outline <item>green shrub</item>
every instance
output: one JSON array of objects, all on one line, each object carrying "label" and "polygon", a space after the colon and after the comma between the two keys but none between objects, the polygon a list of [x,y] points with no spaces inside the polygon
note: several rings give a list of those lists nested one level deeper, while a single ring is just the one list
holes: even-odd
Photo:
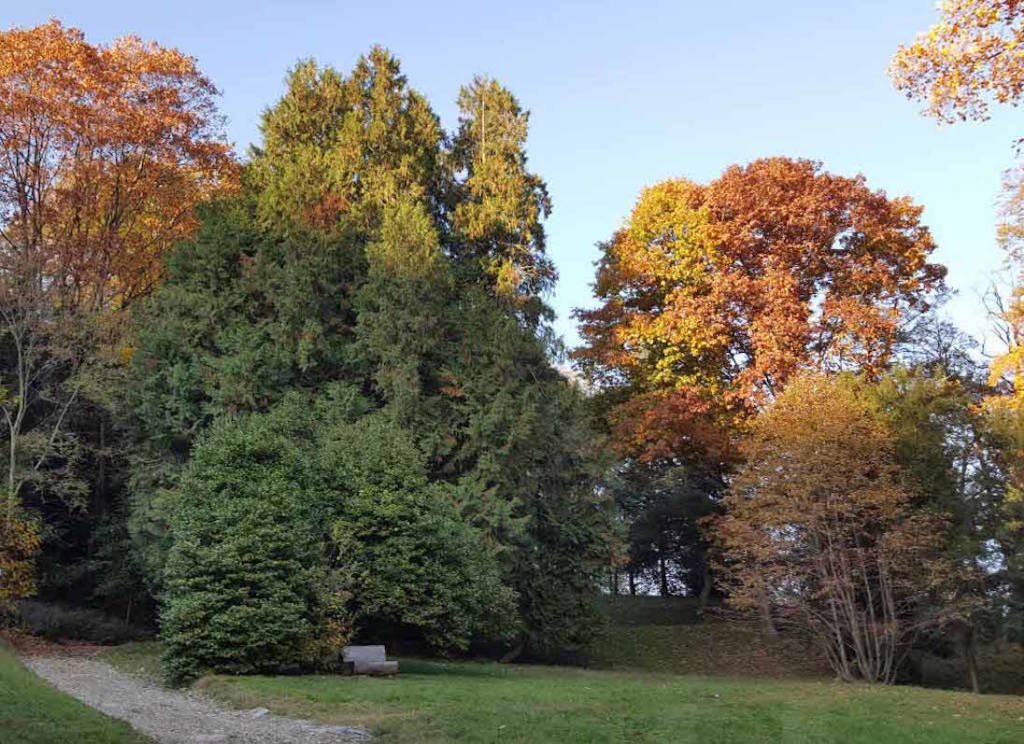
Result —
[{"label": "green shrub", "polygon": [[476,531],[460,519],[443,485],[428,485],[423,459],[408,434],[383,415],[373,415],[351,424],[332,427],[321,446],[321,463],[327,487],[339,500],[340,514],[331,528],[338,570],[347,591],[358,627],[371,634],[397,633],[418,635],[434,648],[464,650],[473,639],[502,639],[516,629],[516,594],[503,584],[499,565]]},{"label": "green shrub", "polygon": [[198,443],[183,479],[172,523],[174,542],[168,558],[162,619],[166,671],[173,681],[185,681],[207,670],[231,673],[293,672],[305,668],[330,667],[349,633],[342,611],[343,596],[332,589],[323,549],[325,536],[315,526],[321,522],[315,479],[306,457],[292,438],[278,434],[269,416],[219,420]]}]

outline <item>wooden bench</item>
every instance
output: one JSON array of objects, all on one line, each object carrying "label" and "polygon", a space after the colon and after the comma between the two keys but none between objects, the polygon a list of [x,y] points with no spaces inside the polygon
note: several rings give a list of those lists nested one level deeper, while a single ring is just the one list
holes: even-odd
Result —
[{"label": "wooden bench", "polygon": [[385,676],[397,674],[399,670],[399,665],[397,661],[387,661],[386,656],[385,645],[371,645],[369,646],[345,646],[342,653],[343,669],[349,674],[365,674],[375,676]]}]

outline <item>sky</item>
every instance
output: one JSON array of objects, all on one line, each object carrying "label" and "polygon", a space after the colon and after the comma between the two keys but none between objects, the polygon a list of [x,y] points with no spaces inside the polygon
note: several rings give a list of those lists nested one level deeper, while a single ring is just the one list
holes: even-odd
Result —
[{"label": "sky", "polygon": [[376,42],[396,53],[412,86],[426,96],[448,130],[455,126],[457,89],[478,73],[496,77],[530,110],[529,167],[546,179],[555,208],[547,223],[548,249],[561,275],[550,301],[557,313],[556,328],[571,346],[578,342],[571,309],[594,305],[591,288],[598,243],[622,224],[643,187],[674,176],[707,183],[730,165],[772,155],[812,158],[837,175],[864,174],[870,187],[909,196],[925,207],[924,218],[939,244],[933,258],[949,267],[948,283],[958,292],[946,311],[964,330],[981,337],[988,327],[980,296],[1003,261],[995,242],[995,207],[1003,171],[1015,163],[1012,142],[1024,133],[1022,110],[998,109],[989,122],[940,127],[892,88],[885,71],[893,52],[935,22],[934,0],[841,0],[620,2],[423,2],[205,1],[0,0],[0,26],[31,26],[53,17],[82,30],[93,44],[131,33],[189,53],[222,91],[221,108],[239,154],[258,138],[259,114],[282,95],[284,74],[298,59],[311,57],[345,71]]}]

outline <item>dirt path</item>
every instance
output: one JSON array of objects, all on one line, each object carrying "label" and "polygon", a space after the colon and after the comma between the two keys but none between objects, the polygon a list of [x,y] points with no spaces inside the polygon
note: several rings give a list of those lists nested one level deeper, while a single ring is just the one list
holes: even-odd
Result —
[{"label": "dirt path", "polygon": [[371,738],[365,729],[324,725],[272,715],[264,709],[240,711],[223,708],[197,693],[165,689],[143,678],[118,671],[104,662],[86,655],[27,655],[22,659],[26,665],[57,688],[106,714],[127,721],[137,730],[163,744],[335,744],[341,742],[368,742]]}]

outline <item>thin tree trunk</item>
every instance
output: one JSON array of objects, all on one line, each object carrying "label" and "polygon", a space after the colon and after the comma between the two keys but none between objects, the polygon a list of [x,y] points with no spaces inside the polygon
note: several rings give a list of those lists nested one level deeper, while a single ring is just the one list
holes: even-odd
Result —
[{"label": "thin tree trunk", "polygon": [[702,560],[701,574],[702,578],[702,582],[699,595],[698,612],[698,616],[702,617],[705,612],[710,594],[712,585],[712,579],[709,565],[706,560]]},{"label": "thin tree trunk", "polygon": [[778,632],[771,614],[771,608],[767,592],[763,592],[761,596],[760,607],[762,618],[763,628],[766,635],[770,637],[776,637]]},{"label": "thin tree trunk", "polygon": [[636,596],[636,577],[634,572],[631,568],[628,573],[628,580],[629,590],[630,596]]},{"label": "thin tree trunk", "polygon": [[6,528],[9,532],[13,520],[15,505],[15,500],[14,477],[16,457],[16,436],[13,429],[9,429],[9,435],[10,439],[9,448],[9,476],[6,497],[7,502],[6,507]]},{"label": "thin tree trunk", "polygon": [[664,558],[659,556],[658,564],[659,568],[660,596],[665,597],[670,596],[667,578],[667,567]]},{"label": "thin tree trunk", "polygon": [[510,663],[514,661],[522,654],[525,649],[526,641],[525,637],[520,636],[515,645],[503,656],[501,658],[499,663]]},{"label": "thin tree trunk", "polygon": [[964,632],[962,650],[969,682],[973,693],[978,694],[981,692],[978,674],[975,633],[974,625],[969,623]]},{"label": "thin tree trunk", "polygon": [[106,456],[105,452],[106,440],[106,430],[105,421],[101,416],[99,427],[99,454],[97,466],[97,473],[96,516],[100,517],[104,516],[106,509]]}]

